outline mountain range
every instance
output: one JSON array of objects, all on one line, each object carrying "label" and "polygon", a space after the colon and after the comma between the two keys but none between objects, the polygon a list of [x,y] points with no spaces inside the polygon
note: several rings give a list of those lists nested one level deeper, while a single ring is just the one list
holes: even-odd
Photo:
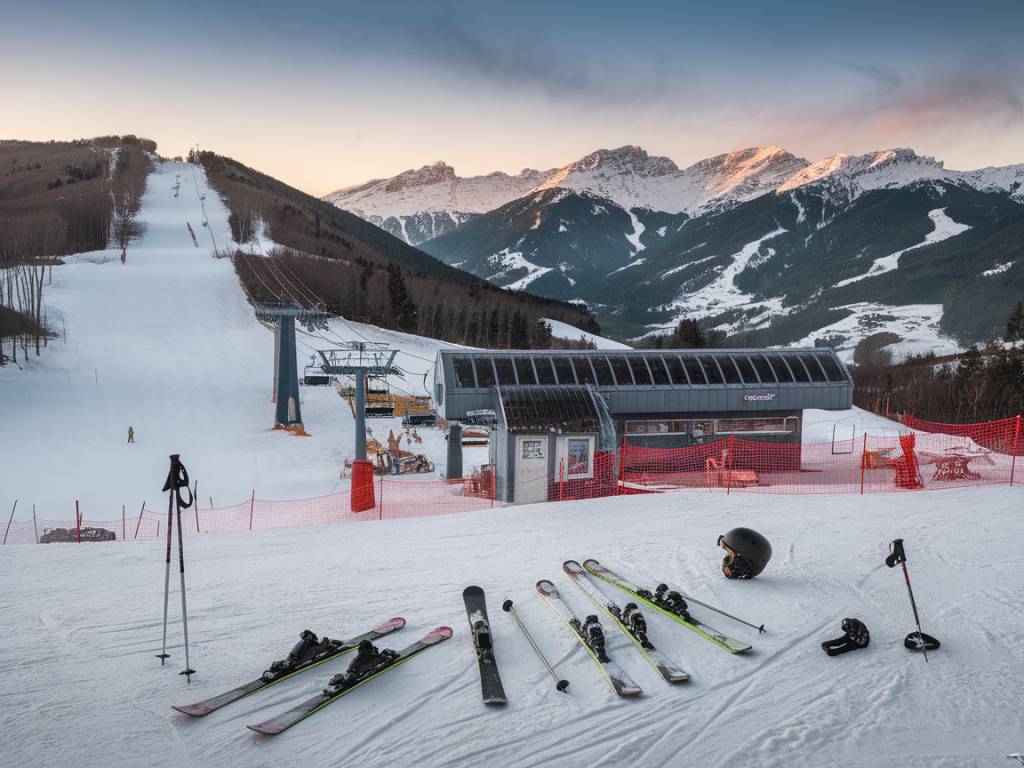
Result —
[{"label": "mountain range", "polygon": [[444,162],[334,192],[325,198],[444,261],[504,287],[587,304],[611,333],[632,338],[668,328],[690,316],[750,344],[830,343],[849,355],[867,338],[902,353],[949,349],[999,336],[1013,306],[1024,294],[1024,164],[959,172],[909,149],[889,149],[861,155],[834,155],[812,163],[777,147],[750,148],[708,158],[681,170],[670,158],[652,156],[636,145],[594,152],[559,169],[461,178]]}]

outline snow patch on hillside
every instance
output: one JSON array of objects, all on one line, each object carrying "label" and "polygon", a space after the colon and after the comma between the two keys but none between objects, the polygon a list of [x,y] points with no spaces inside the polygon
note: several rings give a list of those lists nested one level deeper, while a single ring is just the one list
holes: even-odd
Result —
[{"label": "snow patch on hillside", "polygon": [[691,316],[703,316],[720,313],[730,309],[755,306],[760,303],[754,301],[752,296],[740,290],[735,284],[735,278],[757,259],[762,245],[766,242],[787,232],[781,225],[776,229],[747,244],[739,251],[731,255],[732,260],[713,281],[692,293],[685,293],[669,306],[671,310],[681,310],[680,318]]},{"label": "snow patch on hillside", "polygon": [[631,349],[628,345],[594,334],[582,330],[568,323],[550,318],[542,319],[552,329],[552,335],[556,338],[574,341],[583,340],[594,344],[597,349]]},{"label": "snow patch on hillside", "polygon": [[636,256],[647,247],[639,241],[645,230],[645,225],[641,222],[632,209],[625,209],[630,218],[632,226],[632,233],[627,233],[626,237],[632,247],[632,255]]},{"label": "snow patch on hillside", "polygon": [[512,290],[523,290],[532,282],[551,271],[552,267],[543,267],[535,264],[526,259],[520,251],[512,251],[511,248],[507,248],[489,257],[489,261],[496,270],[491,277],[491,281],[499,281],[517,270],[523,269],[527,270],[527,274],[502,287]]},{"label": "snow patch on hillside", "polygon": [[933,229],[922,242],[876,260],[865,274],[843,280],[835,284],[836,288],[843,287],[867,278],[874,277],[897,269],[902,255],[910,251],[948,239],[969,230],[970,226],[958,223],[951,219],[945,212],[945,208],[931,210],[928,214],[934,225]]},{"label": "snow patch on hillside", "polygon": [[983,271],[982,275],[986,277],[992,277],[1009,271],[1014,265],[1016,261],[1011,261],[1002,263],[990,269]]},{"label": "snow patch on hillside", "polygon": [[811,334],[792,343],[792,347],[812,347],[817,339],[843,339],[836,350],[845,362],[852,362],[855,349],[860,341],[870,336],[881,333],[892,333],[900,337],[901,341],[886,346],[896,361],[912,354],[923,354],[931,351],[938,355],[951,354],[961,350],[961,346],[954,340],[941,333],[940,327],[943,311],[942,304],[888,305],[871,302],[860,302],[837,307],[851,313],[841,320],[818,329]]}]

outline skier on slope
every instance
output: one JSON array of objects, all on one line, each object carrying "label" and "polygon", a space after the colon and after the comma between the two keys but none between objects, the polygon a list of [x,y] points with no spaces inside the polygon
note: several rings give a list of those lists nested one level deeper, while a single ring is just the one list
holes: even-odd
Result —
[{"label": "skier on slope", "polygon": [[134,431],[132,426],[130,425],[128,429],[128,438],[127,442],[129,443],[133,443],[135,442],[134,437]]}]

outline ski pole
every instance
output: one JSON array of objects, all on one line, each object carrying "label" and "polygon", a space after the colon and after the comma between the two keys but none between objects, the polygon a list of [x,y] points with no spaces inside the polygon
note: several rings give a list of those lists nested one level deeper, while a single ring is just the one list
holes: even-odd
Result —
[{"label": "ski pole", "polygon": [[703,602],[680,590],[676,589],[684,598],[688,602],[693,603],[719,614],[732,620],[757,630],[761,634],[766,632],[764,624],[758,625],[740,618],[709,604]]},{"label": "ski pole", "polygon": [[906,557],[903,545],[903,539],[896,539],[890,543],[890,555],[886,558],[885,562],[888,567],[893,568],[897,564],[901,564],[918,633],[918,639],[926,662],[928,661],[925,636],[922,630],[916,605],[906,564]]},{"label": "ski pole", "polygon": [[[184,674],[190,684],[190,675],[195,673],[189,662],[189,649],[183,544],[182,510],[191,507],[194,502],[194,498],[189,490],[189,482],[187,470],[181,462],[178,453],[170,456],[171,465],[169,473],[164,489],[169,491],[176,507],[177,515],[179,566],[180,576],[184,641],[185,647],[185,669],[180,674]],[[183,500],[181,493],[182,487],[190,494],[187,502]]]},{"label": "ski pole", "polygon": [[534,651],[556,683],[556,691],[565,692],[569,685],[569,681],[558,677],[552,666],[545,657],[532,636],[513,607],[513,601],[507,597],[502,606],[503,610],[511,614],[519,627],[521,629]]},{"label": "ski pole", "polygon": [[167,541],[165,563],[165,589],[163,605],[163,628],[162,651],[156,657],[161,659],[161,667],[169,656],[166,652],[167,624],[169,593],[169,579],[172,541],[171,543],[172,525],[173,494],[168,496],[168,512]]}]

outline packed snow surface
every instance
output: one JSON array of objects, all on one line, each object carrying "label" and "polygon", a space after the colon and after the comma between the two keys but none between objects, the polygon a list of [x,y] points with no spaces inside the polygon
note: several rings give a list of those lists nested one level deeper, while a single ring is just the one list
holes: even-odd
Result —
[{"label": "packed snow surface", "polygon": [[[997,545],[1024,538],[1021,488],[987,487],[928,493],[804,497],[696,492],[507,508],[436,518],[191,537],[186,542],[192,684],[185,685],[178,596],[171,594],[170,660],[159,665],[163,542],[0,547],[4,626],[1,634],[3,763],[12,766],[288,766],[574,767],[681,766],[991,768],[1024,747],[1020,721],[1024,652],[1019,623],[1024,610],[1024,558],[1019,547]],[[748,655],[730,656],[664,616],[647,611],[649,635],[658,647],[693,675],[688,684],[666,685],[618,630],[605,621],[609,652],[645,691],[637,700],[621,700],[608,689],[591,659],[535,592],[535,581],[552,578],[577,614],[599,613],[560,571],[564,559],[593,557],[650,587],[662,579],[767,628],[763,635],[692,605],[694,615],[755,647]],[[310,697],[348,664],[343,657],[197,720],[170,710],[252,680],[290,649],[305,628],[337,638],[354,635],[396,614],[409,620],[406,629],[381,641],[383,647],[402,647],[438,624],[453,626],[455,637],[343,698],[278,737],[259,737],[245,728]],[[485,708],[460,592],[471,583],[485,588],[507,707]],[[769,537],[775,554],[763,576],[748,582],[724,580],[716,536],[737,525],[751,526]],[[901,572],[883,566],[889,540],[904,537],[923,629],[943,641],[927,662],[902,644],[914,624]],[[869,648],[835,658],[824,655],[819,643],[840,636],[845,617],[861,618],[872,634]],[[559,694],[510,617],[499,608],[509,596],[548,657],[571,686]]]}]

